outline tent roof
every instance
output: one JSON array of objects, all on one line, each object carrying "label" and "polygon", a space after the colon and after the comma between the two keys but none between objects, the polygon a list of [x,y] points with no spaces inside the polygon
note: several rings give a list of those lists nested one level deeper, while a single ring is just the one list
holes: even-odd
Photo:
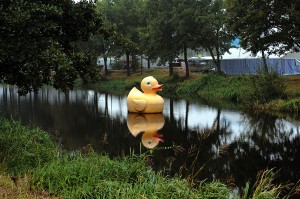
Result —
[{"label": "tent roof", "polygon": [[283,56],[283,58],[288,59],[300,59],[300,52],[291,52],[287,53],[287,54]]},{"label": "tent roof", "polygon": [[[242,48],[230,48],[229,51],[231,53],[226,52],[223,56],[222,54],[222,59],[247,59],[256,58],[260,58],[262,57],[260,52],[255,56],[256,55],[252,55],[252,53]],[[272,54],[267,57],[269,58],[280,58],[282,57],[274,54]]]}]

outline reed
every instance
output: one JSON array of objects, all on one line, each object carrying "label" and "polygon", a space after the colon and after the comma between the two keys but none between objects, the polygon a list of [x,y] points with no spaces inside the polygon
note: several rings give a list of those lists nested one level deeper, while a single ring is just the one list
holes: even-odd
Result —
[{"label": "reed", "polygon": [[[242,197],[240,198],[245,199],[261,199],[259,198],[266,199],[287,199],[291,197],[295,194],[299,194],[297,190],[298,184],[299,182],[293,185],[291,184],[287,184],[285,185],[281,184],[277,185],[273,182],[275,177],[278,173],[280,171],[276,171],[273,169],[266,169],[268,170],[263,170],[258,173],[256,181],[252,189],[250,189],[249,181],[246,185],[243,191]],[[287,190],[290,190],[286,193],[283,192]]]}]

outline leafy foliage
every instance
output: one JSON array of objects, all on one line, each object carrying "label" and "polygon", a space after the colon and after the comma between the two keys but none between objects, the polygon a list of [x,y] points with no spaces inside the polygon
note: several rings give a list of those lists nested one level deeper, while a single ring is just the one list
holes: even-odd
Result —
[{"label": "leafy foliage", "polygon": [[194,44],[196,48],[202,47],[208,51],[213,59],[214,63],[216,66],[216,70],[218,73],[222,73],[221,68],[220,61],[223,54],[229,50],[233,36],[229,34],[229,33],[225,24],[225,18],[226,14],[224,7],[224,0],[206,0],[201,2],[200,0],[201,4],[197,6],[195,23],[197,24],[197,35],[195,35]]},{"label": "leafy foliage", "polygon": [[114,45],[117,44],[121,50],[121,52],[126,54],[127,64],[126,63],[127,71],[127,76],[130,76],[129,55],[134,55],[139,52],[139,42],[140,40],[138,31],[140,27],[142,27],[145,23],[141,14],[142,9],[143,1],[139,0],[133,0],[129,1],[123,0],[117,0],[113,1],[107,0],[97,1],[97,8],[98,12],[104,16],[104,24],[106,28],[114,31],[113,37],[110,43]]},{"label": "leafy foliage", "polygon": [[80,77],[87,81],[95,79],[96,75],[96,64],[93,64],[88,55],[77,48],[75,42],[82,40],[87,40],[91,34],[98,31],[101,26],[101,20],[100,16],[96,14],[93,3],[89,1],[83,1],[76,3],[71,0],[63,0],[43,1],[37,0],[29,1],[17,0],[15,1],[3,0],[0,5],[0,23],[1,34],[0,41],[0,66],[1,64],[0,77],[1,81],[10,84],[16,84],[19,88],[19,93],[24,94],[30,91],[36,91],[45,84],[52,85],[56,88],[60,88],[65,91],[73,88],[75,78]]},{"label": "leafy foliage", "polygon": [[[233,0],[231,1],[226,1],[227,19],[227,26],[233,34],[240,36],[241,46],[257,55],[258,52],[262,53],[263,60],[268,55],[272,53],[277,53],[282,54],[287,50],[292,49],[297,46],[299,51],[299,27],[300,5],[299,1],[295,0],[287,1],[275,1],[271,0],[261,1],[254,0],[248,1]],[[264,65],[265,73],[269,73],[265,61]]]}]

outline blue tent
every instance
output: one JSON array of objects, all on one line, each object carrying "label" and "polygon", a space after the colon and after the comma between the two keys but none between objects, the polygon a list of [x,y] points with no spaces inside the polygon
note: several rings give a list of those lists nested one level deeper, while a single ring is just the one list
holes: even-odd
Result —
[{"label": "blue tent", "polygon": [[[221,60],[221,69],[225,74],[234,75],[253,74],[257,74],[258,70],[259,70],[263,67],[262,60],[261,58],[251,58],[249,59],[225,59]],[[269,69],[275,71],[280,75],[287,75],[300,74],[300,60],[294,59],[274,58],[266,59]]]}]

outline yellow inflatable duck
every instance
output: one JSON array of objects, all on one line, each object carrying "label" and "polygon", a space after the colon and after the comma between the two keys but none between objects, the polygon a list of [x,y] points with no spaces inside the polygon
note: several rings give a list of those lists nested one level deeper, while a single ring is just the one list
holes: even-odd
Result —
[{"label": "yellow inflatable duck", "polygon": [[162,113],[162,112],[164,108],[164,99],[160,96],[155,93],[158,91],[162,91],[162,85],[158,84],[158,82],[153,76],[149,76],[144,78],[141,82],[141,88],[143,92],[142,92],[135,87],[129,92],[127,99],[127,104],[128,110],[129,112],[138,113]]},{"label": "yellow inflatable duck", "polygon": [[128,113],[127,124],[129,130],[134,137],[135,137],[141,133],[143,133],[142,138],[142,143],[146,148],[151,149],[155,147],[160,143],[158,142],[163,142],[163,138],[162,140],[163,135],[158,133],[157,131],[163,128],[165,121],[163,114],[160,113],[156,114],[146,114]]}]

